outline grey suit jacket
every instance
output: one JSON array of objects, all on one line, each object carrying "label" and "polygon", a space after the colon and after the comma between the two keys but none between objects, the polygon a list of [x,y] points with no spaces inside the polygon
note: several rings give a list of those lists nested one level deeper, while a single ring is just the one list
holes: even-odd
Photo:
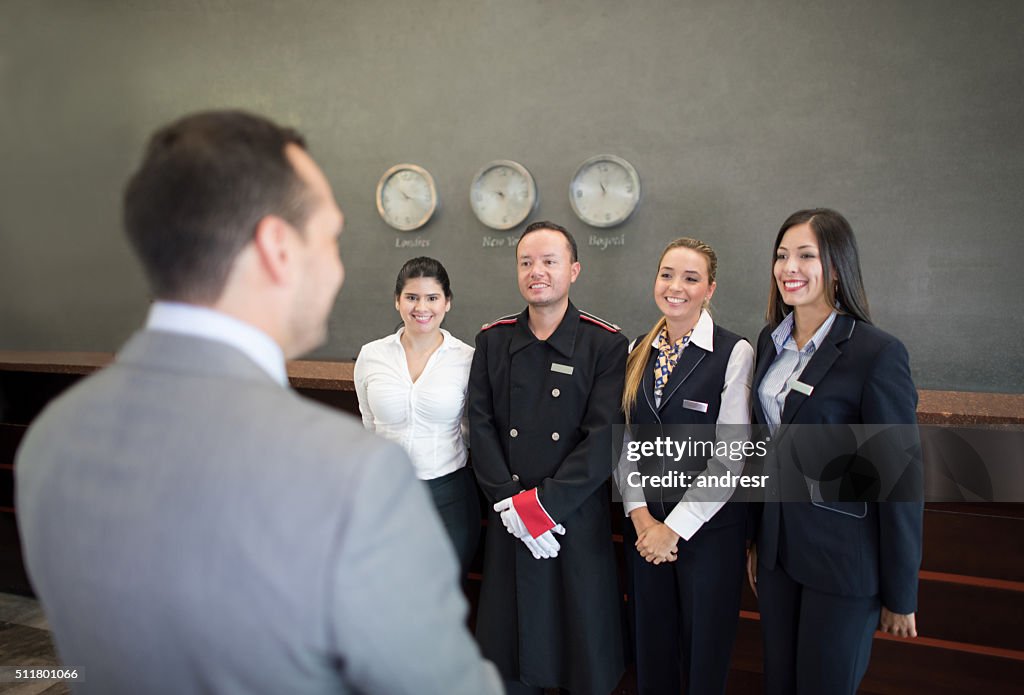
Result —
[{"label": "grey suit jacket", "polygon": [[32,426],[17,456],[17,511],[29,575],[41,599],[63,664],[79,671],[76,692],[101,693],[433,693],[477,695],[503,691],[494,667],[483,659],[464,624],[467,608],[457,584],[457,563],[427,495],[401,448],[365,432],[359,422],[283,389],[239,351],[222,343],[148,330],[135,335],[110,367],[81,382],[51,405]]}]

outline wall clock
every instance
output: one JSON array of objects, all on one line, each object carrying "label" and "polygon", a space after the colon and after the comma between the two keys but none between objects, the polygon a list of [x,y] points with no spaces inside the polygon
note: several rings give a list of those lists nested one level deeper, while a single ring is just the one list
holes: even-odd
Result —
[{"label": "wall clock", "polygon": [[393,166],[384,173],[377,185],[376,194],[377,209],[382,219],[393,228],[404,231],[419,229],[427,223],[437,209],[438,200],[435,183],[430,173],[422,167],[412,164],[403,163]]},{"label": "wall clock", "polygon": [[589,158],[580,165],[570,183],[570,203],[574,212],[586,224],[596,227],[611,227],[622,223],[634,212],[640,200],[640,180],[635,168],[627,161],[617,156],[605,154]]},{"label": "wall clock", "polygon": [[482,223],[494,229],[501,230],[511,229],[525,220],[535,207],[537,200],[537,192],[534,179],[527,169],[517,162],[506,160],[495,160],[484,166],[474,177],[470,189],[470,202],[473,212]]}]

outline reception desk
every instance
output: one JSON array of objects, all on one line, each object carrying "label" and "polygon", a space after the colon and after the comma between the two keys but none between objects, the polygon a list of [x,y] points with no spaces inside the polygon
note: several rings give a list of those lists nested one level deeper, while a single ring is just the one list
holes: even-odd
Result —
[{"label": "reception desk", "polygon": [[[926,504],[923,565],[921,570],[918,619],[919,639],[903,640],[877,634],[870,668],[862,686],[862,693],[992,693],[1019,692],[1024,679],[1024,628],[1019,617],[1024,614],[1024,504],[964,503]],[[107,353],[0,351],[0,592],[32,593],[24,573],[14,514],[13,485],[15,451],[27,427],[47,403],[78,380],[109,363],[113,356]],[[1024,429],[1024,395],[921,390],[918,412],[920,424],[956,426],[1000,426]],[[287,368],[292,386],[305,396],[358,416],[351,362],[290,361]],[[760,693],[761,647],[757,602],[746,588],[728,691],[736,693]],[[478,593],[480,557],[465,584],[471,599]],[[616,515],[612,532],[621,554],[621,515]],[[632,681],[627,674],[620,691],[631,693]]]}]

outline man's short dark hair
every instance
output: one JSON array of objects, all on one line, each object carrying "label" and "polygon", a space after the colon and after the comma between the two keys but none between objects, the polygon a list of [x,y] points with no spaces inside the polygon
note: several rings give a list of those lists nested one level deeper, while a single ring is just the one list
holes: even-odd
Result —
[{"label": "man's short dark hair", "polygon": [[221,296],[235,257],[252,238],[258,222],[267,215],[276,214],[301,230],[305,223],[311,208],[306,189],[286,155],[287,144],[306,148],[301,135],[261,117],[240,111],[210,111],[189,115],[157,131],[150,140],[140,167],[129,181],[124,194],[124,229],[143,266],[156,298],[209,304]]},{"label": "man's short dark hair", "polygon": [[544,220],[531,223],[525,229],[517,242],[516,249],[517,256],[519,245],[524,237],[532,232],[542,230],[549,230],[559,232],[566,238],[571,252],[571,260],[574,264],[578,259],[578,249],[576,241],[571,233],[564,227],[549,221]]}]

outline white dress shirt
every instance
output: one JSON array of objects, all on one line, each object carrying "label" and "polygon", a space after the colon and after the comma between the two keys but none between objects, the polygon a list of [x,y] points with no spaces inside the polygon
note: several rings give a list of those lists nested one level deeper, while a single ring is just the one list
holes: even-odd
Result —
[{"label": "white dress shirt", "polygon": [[[749,439],[750,427],[750,399],[754,365],[754,350],[746,340],[740,340],[733,347],[727,365],[716,426],[716,440],[721,441],[740,441]],[[707,466],[688,488],[680,501],[669,514],[664,523],[684,539],[688,540],[725,505],[734,492],[734,488],[713,486],[698,487],[697,479],[726,474],[742,474],[744,460],[733,461],[729,458],[712,457]],[[637,465],[626,458],[626,446],[631,439],[627,427],[624,439],[622,455],[616,470],[615,478],[621,492],[626,516],[638,508],[647,506],[642,489],[629,486],[627,482],[629,473],[637,470]],[[709,352],[714,352],[714,323],[709,313],[703,309],[687,346],[695,345]]]},{"label": "white dress shirt", "polygon": [[146,322],[146,329],[183,334],[221,342],[240,350],[279,383],[284,386],[288,385],[287,373],[282,349],[269,335],[251,325],[210,308],[189,304],[157,300],[151,307]]},{"label": "white dress shirt", "polygon": [[450,473],[464,466],[467,460],[465,417],[467,387],[474,349],[441,328],[443,342],[430,357],[415,383],[410,376],[405,352],[400,340],[404,327],[393,334],[363,346],[356,361],[354,377],[359,406],[364,425],[367,429],[398,443],[410,454],[418,477],[423,480],[430,480]]}]

